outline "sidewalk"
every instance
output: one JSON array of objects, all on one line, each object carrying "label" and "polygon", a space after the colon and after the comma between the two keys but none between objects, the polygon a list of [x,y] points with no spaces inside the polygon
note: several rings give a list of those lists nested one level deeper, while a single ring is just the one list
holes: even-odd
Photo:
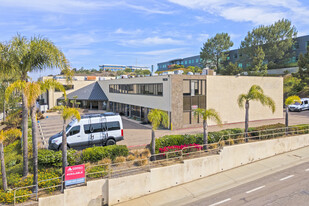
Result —
[{"label": "sidewalk", "polygon": [[204,178],[188,183],[184,184],[161,191],[119,204],[116,206],[129,206],[133,205],[138,206],[144,206],[145,205],[150,206],[169,205],[173,206],[178,205],[184,205],[197,200],[210,196],[258,179],[277,172],[309,161],[309,147],[305,147],[291,152],[278,155],[262,160],[236,168],[223,172]]}]

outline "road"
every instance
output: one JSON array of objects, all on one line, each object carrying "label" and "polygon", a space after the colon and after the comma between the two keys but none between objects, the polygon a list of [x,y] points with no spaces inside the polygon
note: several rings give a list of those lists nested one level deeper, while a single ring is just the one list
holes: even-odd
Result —
[{"label": "road", "polygon": [[234,188],[217,194],[210,197],[204,198],[186,205],[191,206],[203,206],[207,205],[212,206],[220,205],[221,206],[239,206],[237,205],[252,206],[270,205],[287,206],[295,205],[300,206],[304,205],[309,205],[309,162],[287,169],[254,181]]}]

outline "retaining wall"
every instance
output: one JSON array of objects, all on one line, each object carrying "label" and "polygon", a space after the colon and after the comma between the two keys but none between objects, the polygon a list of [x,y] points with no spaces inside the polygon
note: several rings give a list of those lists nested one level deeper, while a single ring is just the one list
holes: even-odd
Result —
[{"label": "retaining wall", "polygon": [[309,146],[309,134],[296,136],[281,138],[231,146],[225,146],[222,150],[219,155],[207,156],[194,159],[184,160],[183,163],[173,165],[164,167],[151,169],[150,172],[107,180],[99,180],[88,182],[86,186],[65,190],[64,194],[41,198],[39,198],[39,206],[60,205],[72,206],[81,205],[102,205],[106,203],[110,205],[136,198],[141,196],[171,187],[215,174],[219,172],[243,165],[252,162],[303,147]]}]

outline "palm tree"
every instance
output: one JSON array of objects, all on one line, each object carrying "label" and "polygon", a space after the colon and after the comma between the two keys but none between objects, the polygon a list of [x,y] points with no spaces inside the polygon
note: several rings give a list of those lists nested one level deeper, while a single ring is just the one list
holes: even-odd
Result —
[{"label": "palm tree", "polygon": [[245,139],[247,143],[248,141],[248,131],[249,113],[249,103],[251,100],[254,101],[258,101],[263,105],[270,107],[273,114],[275,111],[275,103],[272,98],[265,95],[263,90],[260,86],[256,85],[254,85],[248,90],[250,91],[246,94],[240,94],[237,101],[240,108],[243,108],[245,102],[245,111],[246,109],[245,118]]},{"label": "palm tree", "polygon": [[6,91],[6,98],[7,98],[16,90],[24,93],[27,99],[27,104],[28,102],[27,108],[30,109],[30,113],[32,125],[32,138],[33,158],[33,185],[35,185],[34,191],[37,191],[38,183],[38,152],[37,131],[36,106],[36,99],[43,93],[47,90],[49,89],[56,88],[64,92],[64,96],[66,96],[65,91],[63,85],[53,79],[49,79],[42,82],[27,82],[19,80],[9,85],[9,86]]},{"label": "palm tree", "polygon": [[21,134],[20,130],[16,129],[11,129],[4,132],[3,129],[0,133],[0,152],[1,170],[3,186],[3,190],[6,191],[8,189],[7,182],[6,173],[4,157],[4,147],[3,143],[5,139],[9,136],[17,137],[21,137],[22,134]]},{"label": "palm tree", "polygon": [[[68,62],[63,53],[49,40],[45,38],[38,36],[32,37],[30,40],[18,34],[12,38],[12,39],[9,43],[9,61],[8,59],[6,66],[0,69],[4,70],[7,72],[12,72],[20,77],[20,80],[24,81],[28,81],[28,73],[35,71],[41,71],[50,68],[59,68],[62,70],[68,67]],[[28,148],[27,144],[28,140],[28,104],[26,95],[22,92],[22,112],[23,154],[23,177],[27,176],[28,172]],[[0,65],[5,64],[1,62],[3,58],[3,52],[2,51],[4,47],[0,47],[0,54],[1,56],[0,61]]]},{"label": "palm tree", "polygon": [[222,124],[221,119],[218,113],[213,109],[205,109],[199,108],[195,110],[194,111],[194,116],[198,118],[200,116],[202,117],[203,121],[203,145],[204,150],[207,150],[208,139],[208,135],[207,126],[208,128],[207,120],[211,120],[216,122],[219,126],[220,125]]},{"label": "palm tree", "polygon": [[5,136],[3,130],[0,133],[0,152],[1,166],[2,180],[3,186],[3,190],[6,191],[7,189],[7,182],[6,171],[5,167],[4,154],[3,141],[5,140]]},{"label": "palm tree", "polygon": [[61,115],[63,120],[63,124],[62,141],[62,146],[61,144],[62,152],[62,169],[63,175],[65,172],[65,167],[68,166],[67,159],[67,141],[66,130],[66,126],[67,120],[73,117],[74,117],[79,121],[81,118],[80,114],[76,108],[63,107],[62,113]]},{"label": "palm tree", "polygon": [[288,106],[297,102],[300,103],[301,103],[301,100],[299,96],[293,95],[295,96],[291,96],[289,97],[285,100],[286,112],[285,126],[287,127],[289,126],[288,121],[288,110],[289,112]]},{"label": "palm tree", "polygon": [[167,127],[168,125],[168,117],[167,113],[161,110],[157,109],[153,109],[149,112],[148,116],[148,120],[151,122],[152,126],[152,131],[151,148],[152,159],[153,161],[156,159],[154,155],[155,153],[155,130],[157,130],[161,123],[164,127]]}]

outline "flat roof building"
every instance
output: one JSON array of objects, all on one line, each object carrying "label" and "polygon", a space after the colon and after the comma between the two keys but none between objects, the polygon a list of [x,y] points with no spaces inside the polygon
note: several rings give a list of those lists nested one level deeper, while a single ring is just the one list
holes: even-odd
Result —
[{"label": "flat roof building", "polygon": [[[167,112],[169,119],[169,129],[177,129],[200,126],[203,123],[200,117],[196,118],[193,114],[194,109],[200,108],[209,109],[215,109],[219,114],[224,124],[240,122],[244,122],[245,118],[245,110],[238,107],[237,99],[240,94],[247,93],[252,85],[257,85],[261,86],[265,94],[271,97],[275,102],[276,106],[276,110],[273,114],[270,109],[254,101],[250,102],[249,116],[251,121],[270,119],[279,119],[283,118],[283,77],[232,76],[189,75],[167,75],[165,76],[158,76],[109,80],[93,82],[75,91],[67,96],[72,99],[74,95],[78,96],[76,100],[80,102],[79,107],[90,109],[100,109],[115,112],[143,122],[148,122],[147,116],[151,109],[159,109]],[[209,121],[207,125],[214,125],[214,122]],[[55,97],[60,101],[63,97]]]},{"label": "flat roof building", "polygon": [[125,70],[126,68],[130,68],[132,71],[137,70],[149,70],[149,67],[143,66],[134,66],[118,65],[99,65],[99,68],[104,71],[112,71],[116,72],[121,70]]},{"label": "flat roof building", "polygon": [[[192,66],[196,66],[203,67],[202,63],[201,62],[200,55],[195,55],[197,56],[193,56],[184,58],[179,58],[171,60],[165,62],[161,62],[157,64],[157,71],[164,71],[169,70],[170,67],[175,64],[182,65],[185,67]],[[295,54],[292,58],[287,61],[290,63],[296,63],[300,54],[303,54],[307,52],[307,47],[309,44],[309,35],[298,37],[295,39],[295,43],[291,50],[291,52],[295,52]],[[234,63],[238,62],[238,63],[238,67],[243,68],[244,68],[248,65],[245,65],[241,62],[239,62],[239,58],[241,54],[239,54],[239,49],[235,49],[230,51],[226,53],[228,53],[227,60],[233,63]]]}]

